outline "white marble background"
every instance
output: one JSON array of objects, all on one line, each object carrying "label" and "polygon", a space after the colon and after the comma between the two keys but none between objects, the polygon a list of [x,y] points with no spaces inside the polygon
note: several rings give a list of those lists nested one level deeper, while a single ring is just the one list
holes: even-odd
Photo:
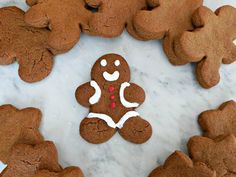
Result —
[{"label": "white marble background", "polygon": [[[232,99],[236,99],[236,63],[229,65],[222,66],[221,73],[222,78],[220,84],[213,89],[207,90],[201,88],[195,78],[194,69],[194,65],[188,65],[179,67],[175,67],[169,64],[166,57],[163,52],[160,41],[141,42],[129,37],[125,31],[121,37],[114,39],[108,39],[91,37],[83,35],[79,43],[74,49],[67,53],[56,57],[54,68],[50,76],[46,79],[38,83],[32,84],[25,83],[19,79],[17,72],[18,64],[6,66],[0,66],[0,104],[10,103],[20,108],[31,106],[36,107],[41,109],[43,113],[43,121],[41,126],[41,130],[46,139],[51,140],[55,142],[59,152],[60,161],[63,166],[76,165],[80,166],[83,170],[86,177],[147,177],[150,171],[158,165],[162,164],[168,155],[177,149],[186,152],[186,143],[189,137],[196,135],[201,133],[197,123],[197,117],[200,112],[208,109],[215,108],[223,102]],[[104,54],[114,52],[123,55],[129,63],[132,70],[132,81],[142,86],[146,91],[147,98],[145,103],[138,109],[143,117],[150,121],[153,127],[153,135],[148,143],[141,145],[136,145],[129,143],[124,140],[117,134],[107,143],[100,145],[95,145],[89,144],[82,139],[79,134],[79,129],[80,121],[87,115],[88,110],[77,104],[74,95],[75,89],[83,83],[90,80],[90,71],[93,64],[97,58]],[[205,0],[205,5],[209,6],[212,10],[224,4],[230,4],[236,7],[236,0]],[[0,6],[15,5],[24,9],[28,9],[23,0],[0,0]]]}]

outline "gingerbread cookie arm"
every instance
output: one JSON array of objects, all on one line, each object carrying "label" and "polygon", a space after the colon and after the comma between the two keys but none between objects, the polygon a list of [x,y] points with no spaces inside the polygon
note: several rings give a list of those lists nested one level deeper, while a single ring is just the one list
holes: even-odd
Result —
[{"label": "gingerbread cookie arm", "polygon": [[19,56],[19,75],[22,79],[23,80],[30,83],[38,81],[43,79],[49,75],[52,69],[53,65],[53,55],[49,51],[41,49],[32,49],[33,51],[27,55]]},{"label": "gingerbread cookie arm", "polygon": [[45,11],[45,7],[42,7],[44,6],[36,3],[34,5],[34,0],[30,1],[29,3],[33,6],[25,13],[24,20],[26,23],[32,26],[40,28],[47,27],[49,22],[49,18],[47,16]]},{"label": "gingerbread cookie arm", "polygon": [[214,141],[208,138],[199,136],[195,136],[191,138],[189,139],[191,140],[189,140],[187,145],[189,152],[191,156],[192,157],[193,157],[195,161],[201,161],[201,159],[205,150],[206,149],[210,149],[208,148],[212,145],[214,145]]},{"label": "gingerbread cookie arm", "polygon": [[145,100],[145,91],[139,86],[133,83],[132,82],[128,88],[127,86],[125,90],[124,91],[124,96],[127,101],[133,103],[131,102],[135,102],[139,104],[139,105],[143,103]]},{"label": "gingerbread cookie arm", "polygon": [[169,156],[165,162],[164,166],[165,168],[169,168],[176,167],[176,164],[178,164],[178,166],[182,166],[189,167],[193,166],[192,160],[187,156],[183,153],[179,151],[177,151],[174,153],[170,156]]},{"label": "gingerbread cookie arm", "polygon": [[[85,107],[89,107],[94,103],[93,99],[91,102],[91,98],[95,95],[96,91],[93,86],[90,85],[92,85],[92,81],[87,83],[86,83],[77,88],[75,95],[78,102],[80,104]],[[99,98],[99,95],[98,96]]]},{"label": "gingerbread cookie arm", "polygon": [[194,13],[192,17],[192,21],[195,27],[201,27],[209,23],[210,21],[211,23],[212,18],[217,18],[217,17],[214,12],[212,12],[209,8],[202,6],[198,8]]},{"label": "gingerbread cookie arm", "polygon": [[40,144],[35,145],[34,148],[35,152],[40,152],[41,150],[41,155],[39,169],[50,169],[50,171],[54,171],[57,172],[61,171],[61,168],[59,164],[58,163],[58,156],[56,147],[53,142],[47,141],[44,142]]},{"label": "gingerbread cookie arm", "polygon": [[66,21],[66,20],[58,19],[58,22],[55,18],[50,24],[51,32],[48,37],[48,44],[55,50],[54,53],[60,53],[65,52],[72,48],[71,46],[73,46],[79,41],[81,28],[80,30],[80,25],[79,21],[77,22]]},{"label": "gingerbread cookie arm", "polygon": [[[158,19],[164,19],[162,18],[162,14],[160,11],[159,13],[160,9],[161,8],[157,7],[151,11],[143,10],[138,12],[135,16],[133,20],[133,24],[135,29],[137,32],[138,36],[145,40],[158,39],[160,39],[164,37],[168,28],[169,28],[167,23],[160,20],[160,21],[155,20]],[[155,23],[152,22],[156,21],[155,22]]]}]

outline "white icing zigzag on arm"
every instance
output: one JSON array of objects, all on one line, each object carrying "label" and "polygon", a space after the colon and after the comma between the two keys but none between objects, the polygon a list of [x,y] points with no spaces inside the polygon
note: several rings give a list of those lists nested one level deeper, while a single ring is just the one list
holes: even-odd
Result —
[{"label": "white icing zigzag on arm", "polygon": [[91,81],[90,84],[95,90],[95,94],[89,99],[89,103],[93,105],[94,104],[98,102],[101,96],[101,90],[99,86],[96,82],[97,81]]},{"label": "white icing zigzag on arm", "polygon": [[127,108],[132,108],[140,106],[139,105],[138,103],[134,102],[133,103],[129,102],[125,99],[124,94],[125,88],[129,87],[131,85],[127,82],[125,82],[121,84],[120,91],[120,100],[123,106],[125,106]]}]

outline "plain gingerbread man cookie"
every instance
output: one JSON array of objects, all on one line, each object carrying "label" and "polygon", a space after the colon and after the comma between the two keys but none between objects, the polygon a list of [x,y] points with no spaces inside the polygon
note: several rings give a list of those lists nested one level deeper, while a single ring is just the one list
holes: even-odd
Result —
[{"label": "plain gingerbread man cookie", "polygon": [[191,159],[188,156],[181,152],[177,151],[170,156],[168,158],[165,162],[163,166],[160,166],[153,170],[149,176],[150,177],[216,177],[216,176],[215,172],[210,169],[203,163],[193,163]]},{"label": "plain gingerbread man cookie", "polygon": [[125,139],[131,142],[140,144],[146,142],[151,137],[152,129],[150,124],[139,116],[139,114],[134,110],[143,103],[145,99],[145,93],[143,89],[134,83],[129,83],[130,79],[130,70],[127,62],[121,56],[114,54],[109,54],[103,56],[96,61],[91,71],[91,77],[92,81],[79,86],[76,92],[76,100],[83,106],[88,107],[90,112],[88,116],[81,122],[80,129],[81,136],[90,143],[98,144],[109,140],[114,135],[117,130]]},{"label": "plain gingerbread man cookie", "polygon": [[88,24],[88,28],[83,28],[84,32],[89,34],[91,35],[95,35],[105,37],[116,37],[120,35],[126,27],[128,31],[131,35],[136,36],[135,32],[133,29],[132,21],[133,17],[137,12],[139,10],[143,9],[147,7],[146,0],[85,0],[88,6],[99,9],[98,10],[98,11],[94,13],[93,14],[90,19]]},{"label": "plain gingerbread man cookie", "polygon": [[81,26],[86,26],[88,18],[92,13],[86,9],[85,6],[84,0],[27,0],[27,3],[32,7],[25,13],[25,22],[34,27],[40,28],[47,27],[52,31],[49,34],[47,42],[48,42],[49,46],[53,49],[54,53],[61,53],[65,52],[69,50],[79,41],[81,30]]},{"label": "plain gingerbread man cookie", "polygon": [[209,110],[202,113],[199,117],[199,123],[205,133],[206,136],[210,138],[215,138],[222,135],[226,135],[233,134],[236,136],[236,103],[233,101],[229,101],[224,103],[217,109],[213,110]]},{"label": "plain gingerbread man cookie", "polygon": [[133,25],[137,35],[141,38],[147,40],[160,39],[164,38],[163,44],[163,48],[171,63],[177,65],[188,63],[176,55],[174,49],[174,40],[183,32],[187,30],[194,30],[191,19],[193,14],[196,9],[202,5],[203,0],[152,0],[152,3],[148,4],[154,9],[150,10],[140,10],[135,16],[133,20]]},{"label": "plain gingerbread man cookie", "polygon": [[2,105],[4,106],[0,106],[0,161],[6,163],[11,153],[11,150],[14,145],[20,143],[31,144],[35,144],[39,143],[43,141],[43,138],[40,133],[38,129],[40,124],[41,118],[41,114],[40,110],[33,108],[28,108],[20,110],[11,105]]},{"label": "plain gingerbread man cookie", "polygon": [[16,7],[5,7],[0,9],[0,65],[8,65],[12,63],[17,60],[19,64],[19,75],[21,79],[29,83],[39,81],[43,79],[49,75],[52,69],[53,65],[53,55],[50,51],[50,49],[47,44],[47,37],[50,30],[44,29],[39,29],[33,28],[28,25],[24,22],[24,12]]},{"label": "plain gingerbread man cookie", "polygon": [[65,168],[63,171],[59,172],[51,172],[47,170],[42,170],[37,172],[35,176],[36,177],[84,177],[84,176],[81,170],[77,167],[67,167],[69,168]]},{"label": "plain gingerbread man cookie", "polygon": [[204,137],[196,136],[191,138],[188,143],[188,148],[191,156],[194,162],[201,162],[205,163],[208,167],[216,171],[217,175],[217,177],[234,177],[236,173],[236,139],[234,135],[228,135],[230,136],[222,137],[218,137],[217,139],[213,140],[206,137]]},{"label": "plain gingerbread man cookie", "polygon": [[220,76],[219,72],[221,64],[230,64],[236,60],[236,47],[233,42],[236,37],[236,8],[229,6],[224,6],[220,8],[214,13],[206,7],[201,7],[194,13],[193,18],[193,23],[198,28],[191,32],[187,31],[182,34],[176,42],[175,49],[176,54],[181,58],[187,62],[198,62],[196,72],[198,80],[202,87],[206,88],[210,88],[218,84],[220,80]]},{"label": "plain gingerbread man cookie", "polygon": [[7,168],[2,172],[0,176],[3,177],[35,177],[37,171],[41,169],[45,169],[53,172],[57,172],[61,171],[61,168],[59,164],[58,165],[58,160],[57,153],[55,145],[52,142],[46,141],[45,142],[32,146],[33,145],[19,144],[13,147],[11,155],[7,163]]}]

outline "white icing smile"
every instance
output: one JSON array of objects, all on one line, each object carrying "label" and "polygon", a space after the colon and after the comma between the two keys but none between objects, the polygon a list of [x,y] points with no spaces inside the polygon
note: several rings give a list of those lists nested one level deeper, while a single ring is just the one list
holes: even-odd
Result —
[{"label": "white icing smile", "polygon": [[120,73],[117,71],[115,71],[115,72],[111,74],[105,71],[104,73],[103,71],[103,76],[105,80],[110,81],[115,81],[119,79]]}]

